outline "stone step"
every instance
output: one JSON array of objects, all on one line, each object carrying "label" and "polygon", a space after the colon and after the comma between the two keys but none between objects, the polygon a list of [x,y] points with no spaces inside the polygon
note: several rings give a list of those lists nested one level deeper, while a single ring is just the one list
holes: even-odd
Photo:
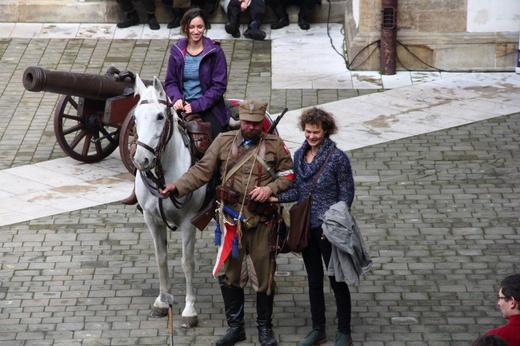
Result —
[{"label": "stone step", "polygon": [[[47,23],[116,23],[126,17],[115,0],[37,0],[2,0],[0,4],[0,22]],[[345,12],[346,0],[331,0],[322,2],[322,4],[317,6],[313,14],[308,20],[312,23],[343,23]],[[172,20],[171,8],[160,1],[156,1],[157,6],[156,15],[160,23],[167,23]],[[210,21],[214,23],[226,23],[227,15],[219,5],[216,13],[211,16]],[[299,8],[295,6],[289,6],[288,10],[291,22],[296,22]],[[277,19],[268,7],[264,23],[272,23]],[[135,6],[139,13],[143,24],[146,17],[142,5],[136,0]],[[241,22],[247,23],[249,15],[242,15]]]}]

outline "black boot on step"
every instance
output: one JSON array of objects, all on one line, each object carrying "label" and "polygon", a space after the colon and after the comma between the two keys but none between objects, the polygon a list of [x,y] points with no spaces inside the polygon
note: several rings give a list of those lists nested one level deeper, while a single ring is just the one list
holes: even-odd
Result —
[{"label": "black boot on step", "polygon": [[126,28],[132,26],[138,25],[140,20],[138,14],[136,13],[138,12],[134,10],[134,11],[127,13],[127,16],[125,20],[117,24],[117,27],[120,28]]},{"label": "black boot on step", "polygon": [[159,30],[160,28],[159,22],[158,24],[155,14],[148,14],[148,18],[147,21],[149,26],[151,30]]},{"label": "black boot on step", "polygon": [[239,24],[239,9],[235,7],[228,7],[228,21],[225,25],[225,31],[233,37],[235,38],[239,38],[240,37]]},{"label": "black boot on step", "polygon": [[180,27],[180,22],[184,14],[184,13],[183,9],[175,8],[173,8],[172,10],[173,16],[172,22],[168,23],[167,28],[170,29]]},{"label": "black boot on step", "polygon": [[245,38],[249,38],[255,40],[264,40],[266,36],[266,34],[264,31],[260,30],[260,22],[256,21],[252,21],[249,25],[247,30],[243,33]]}]

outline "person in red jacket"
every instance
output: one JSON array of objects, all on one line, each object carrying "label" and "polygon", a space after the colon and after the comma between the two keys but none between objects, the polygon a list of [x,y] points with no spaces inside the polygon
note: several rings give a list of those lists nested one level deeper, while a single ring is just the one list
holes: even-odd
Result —
[{"label": "person in red jacket", "polygon": [[507,324],[501,327],[493,329],[484,334],[489,335],[496,335],[502,337],[508,344],[508,346],[520,346],[520,274],[515,274],[506,277],[501,283],[497,299],[498,299],[497,304],[500,308],[503,317],[509,320]]}]

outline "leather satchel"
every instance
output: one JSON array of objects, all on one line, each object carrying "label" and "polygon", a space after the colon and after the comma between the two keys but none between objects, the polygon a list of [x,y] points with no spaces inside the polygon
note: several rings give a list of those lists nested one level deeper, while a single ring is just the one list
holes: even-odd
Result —
[{"label": "leather satchel", "polygon": [[294,205],[289,209],[290,219],[290,229],[287,236],[287,244],[293,252],[302,252],[307,246],[311,231],[311,222],[310,218],[311,208],[311,195],[323,170],[332,154],[334,149],[334,147],[330,149],[330,150],[323,164],[315,177],[308,196],[301,202]]},{"label": "leather satchel", "polygon": [[287,244],[292,251],[297,252],[302,252],[306,248],[310,237],[311,223],[310,217],[311,199],[310,193],[302,202],[294,205],[289,209],[290,219],[290,230],[287,239]]}]

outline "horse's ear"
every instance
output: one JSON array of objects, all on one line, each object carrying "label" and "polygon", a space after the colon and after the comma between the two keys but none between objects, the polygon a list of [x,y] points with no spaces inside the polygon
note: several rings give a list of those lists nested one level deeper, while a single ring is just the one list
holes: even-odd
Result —
[{"label": "horse's ear", "polygon": [[167,98],[166,93],[164,89],[161,81],[155,76],[154,75],[153,84],[153,85],[157,92],[159,99],[166,100]]},{"label": "horse's ear", "polygon": [[138,74],[136,74],[136,78],[134,92],[134,96],[138,94],[142,94],[146,89],[146,87],[145,85],[140,78]]}]

